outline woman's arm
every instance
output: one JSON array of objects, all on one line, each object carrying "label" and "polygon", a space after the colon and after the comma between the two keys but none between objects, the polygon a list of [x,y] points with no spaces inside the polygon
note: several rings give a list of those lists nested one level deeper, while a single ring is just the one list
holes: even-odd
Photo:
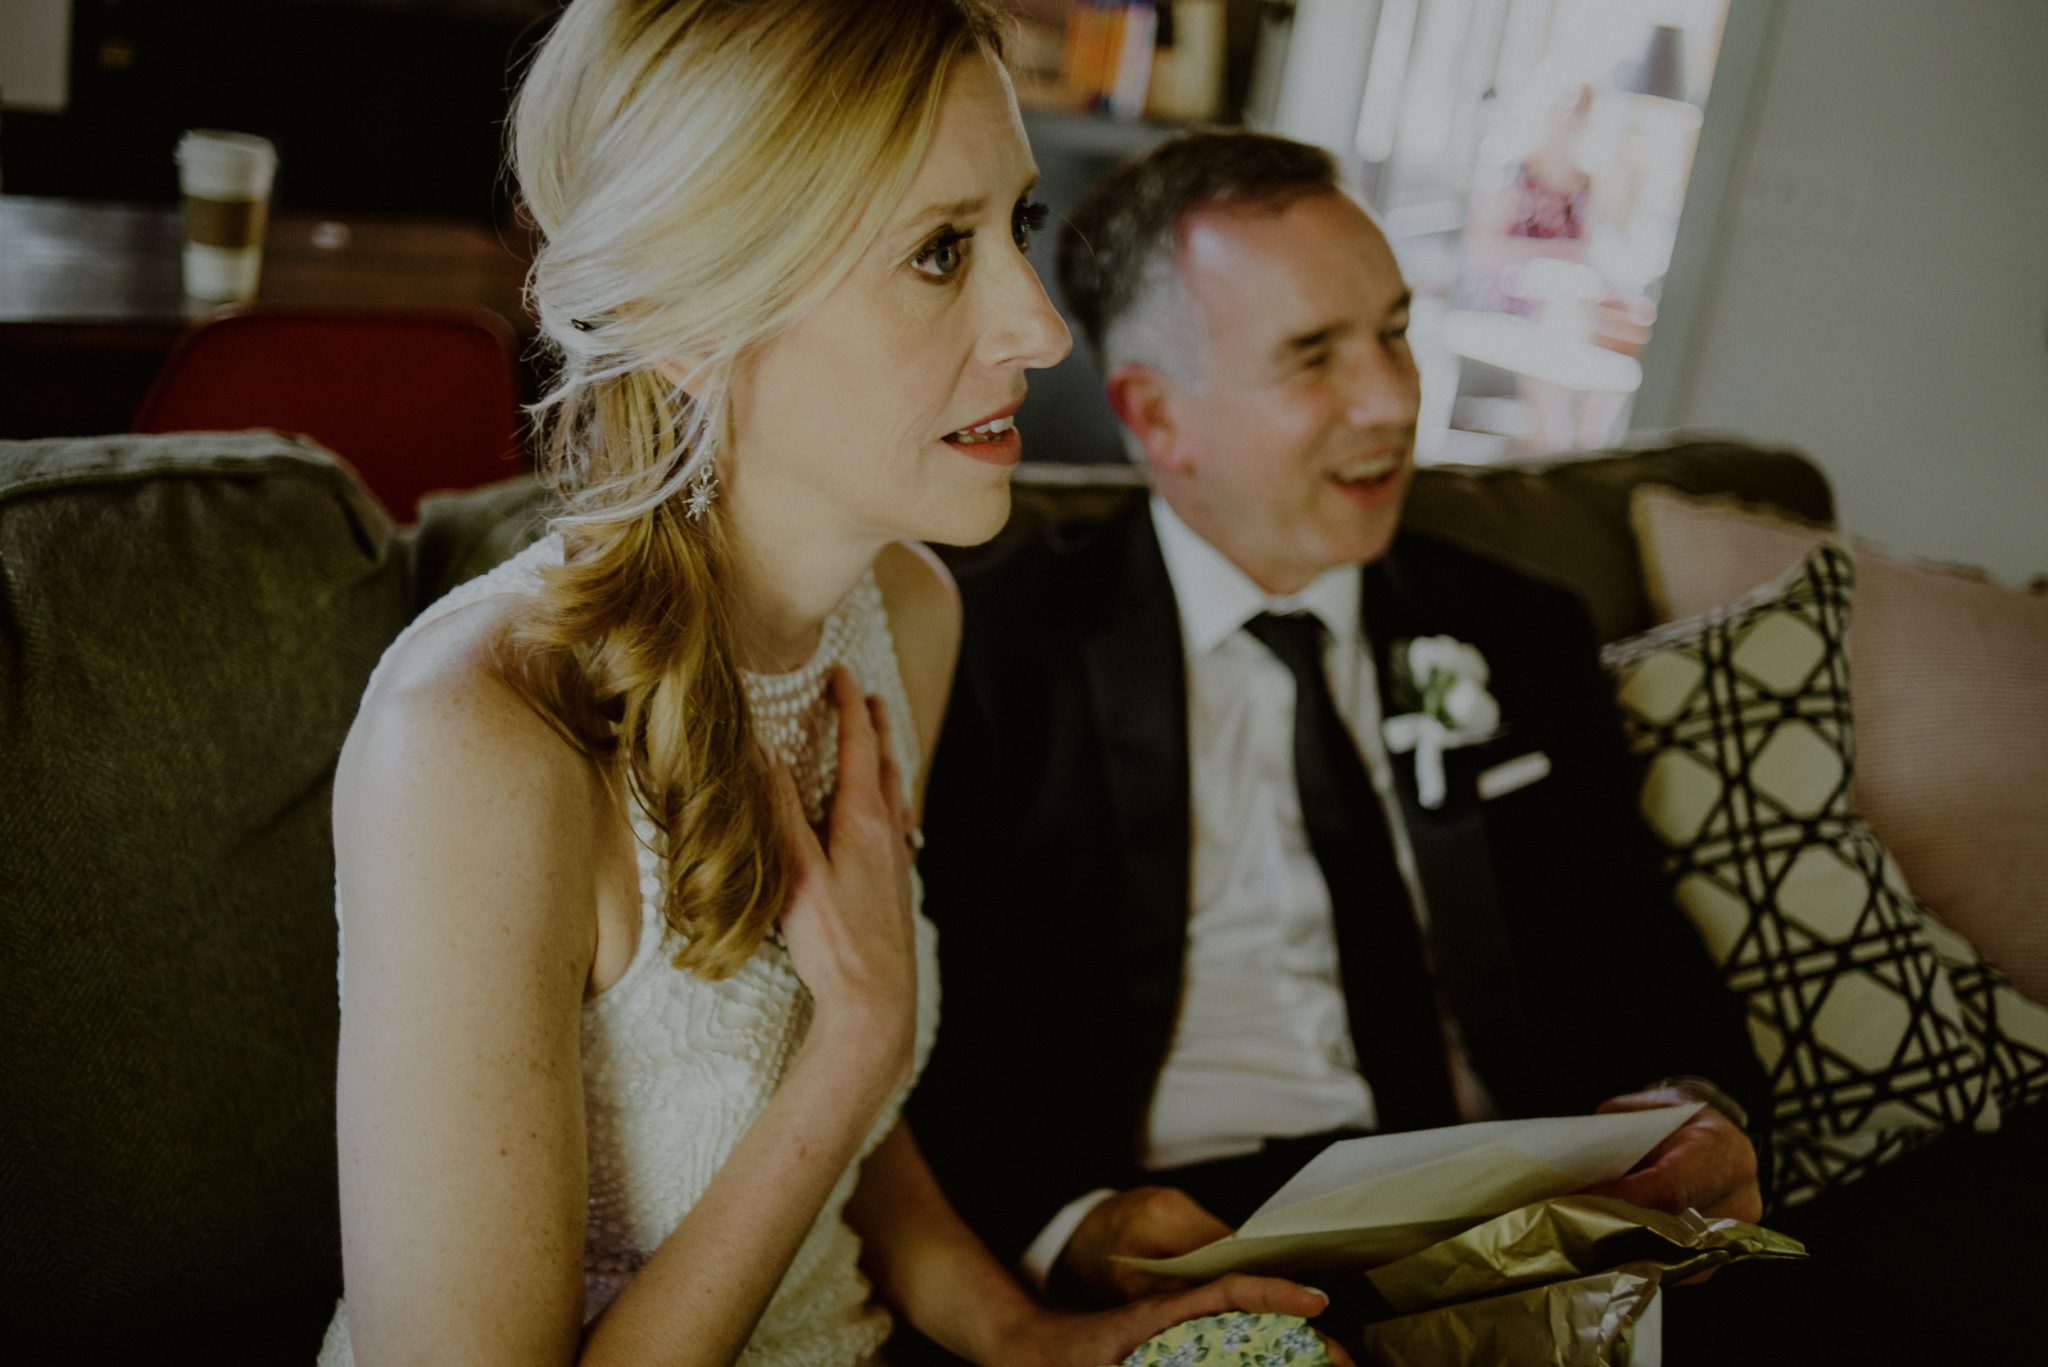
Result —
[{"label": "woman's arm", "polygon": [[[910,1028],[898,967],[859,956],[809,955],[821,1009],[790,1073],[692,1211],[583,1339],[581,1262],[586,1188],[579,1017],[595,951],[601,850],[624,819],[601,778],[484,667],[454,661],[397,678],[366,711],[345,752],[336,785],[337,862],[347,922],[344,1018],[339,1071],[341,1192],[351,1337],[358,1363],[728,1362],[737,1355],[823,1202],[908,1068]],[[830,856],[815,844],[799,885],[811,926],[840,926],[848,902],[900,903],[896,879],[873,877],[902,847],[882,793],[875,737],[857,698],[842,689],[842,772],[871,776],[835,808]]]},{"label": "woman's arm", "polygon": [[598,828],[580,761],[485,671],[447,660],[418,660],[435,638],[427,633],[404,670],[368,702],[343,751],[334,794],[338,889],[345,912],[344,989],[338,1075],[339,1166],[344,1264],[351,1336],[357,1362],[556,1363],[573,1360],[580,1335],[584,1149],[578,1015],[595,943],[593,851]]},{"label": "woman's arm", "polygon": [[860,1145],[901,1078],[877,1073],[870,1048],[842,1032],[813,1030],[773,1098],[746,1131],[695,1206],[592,1328],[581,1362],[649,1364],[730,1363],[738,1356],[838,1178],[855,1159]]},{"label": "woman's arm", "polygon": [[[1023,1367],[1092,1367],[1118,1361],[1163,1329],[1188,1319],[1234,1310],[1315,1316],[1329,1303],[1321,1293],[1283,1280],[1237,1275],[1181,1292],[1149,1297],[1112,1310],[1083,1314],[1052,1311],[1033,1301],[957,1215],[939,1188],[906,1123],[899,1123],[866,1162],[845,1217],[863,1240],[863,1267],[883,1299],[902,1310],[913,1325],[944,1348],[974,1363]],[[1332,1350],[1333,1360],[1350,1367],[1341,1350]]]},{"label": "woman's arm", "polygon": [[[1001,1342],[1017,1324],[1029,1319],[1038,1307],[951,1209],[916,1144],[906,1122],[900,1122],[863,1165],[861,1181],[844,1212],[848,1222],[863,1239],[862,1267],[883,1299],[903,1310],[922,1333],[955,1355],[979,1363],[995,1362]],[[1121,1361],[1121,1354],[1103,1361]]]}]

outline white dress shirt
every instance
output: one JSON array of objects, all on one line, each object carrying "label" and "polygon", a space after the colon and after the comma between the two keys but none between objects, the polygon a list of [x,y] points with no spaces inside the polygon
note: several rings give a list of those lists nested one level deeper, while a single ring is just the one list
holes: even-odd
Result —
[{"label": "white dress shirt", "polygon": [[[1381,734],[1376,668],[1361,623],[1361,573],[1355,566],[1331,570],[1294,595],[1271,597],[1155,496],[1150,510],[1177,605],[1186,663],[1192,824],[1189,919],[1182,996],[1172,1043],[1137,1144],[1141,1167],[1154,1171],[1257,1152],[1266,1139],[1377,1125],[1372,1090],[1358,1069],[1339,970],[1330,896],[1304,829],[1293,765],[1294,680],[1288,668],[1242,627],[1260,613],[1314,612],[1326,628],[1325,664],[1334,700],[1389,814],[1397,863],[1425,926],[1426,910]],[[1082,1195],[1055,1216],[1025,1254],[1024,1269],[1040,1283],[1080,1220],[1109,1192]],[[1492,1115],[1492,1106],[1452,1031],[1448,1051],[1460,1115],[1469,1121]]]}]

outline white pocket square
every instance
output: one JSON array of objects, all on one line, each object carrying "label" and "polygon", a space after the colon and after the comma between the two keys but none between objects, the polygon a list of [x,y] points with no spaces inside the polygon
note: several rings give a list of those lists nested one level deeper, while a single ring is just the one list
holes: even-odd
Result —
[{"label": "white pocket square", "polygon": [[1534,751],[1485,770],[1477,776],[1476,787],[1479,798],[1483,801],[1493,800],[1533,784],[1547,777],[1552,771],[1551,761],[1543,751]]}]

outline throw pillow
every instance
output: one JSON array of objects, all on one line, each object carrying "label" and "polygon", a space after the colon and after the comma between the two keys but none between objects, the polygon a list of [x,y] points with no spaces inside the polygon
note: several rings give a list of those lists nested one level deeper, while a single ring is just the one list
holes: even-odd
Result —
[{"label": "throw pillow", "polygon": [[[1913,890],[1942,920],[1965,936],[2027,996],[2048,1004],[2048,730],[2048,592],[2022,592],[1975,575],[1858,548],[1857,608],[1850,634],[1858,741],[1854,802],[1902,867]],[[1652,603],[1662,620],[1693,616],[1745,593],[1795,564],[1830,533],[1762,511],[1646,485],[1635,494],[1632,509]]]},{"label": "throw pillow", "polygon": [[1747,1008],[1751,1038],[1773,1086],[1778,1199],[1789,1204],[1811,1198],[1956,1127],[1996,1128],[1999,1113],[1985,1059],[1971,1038],[1956,990],[1898,867],[1849,804],[1854,751],[1847,638],[1854,567],[1843,548],[1825,544],[1778,582],[1726,608],[1608,647],[1631,745],[1645,760],[1643,815],[1666,845],[1680,903]]},{"label": "throw pillow", "polygon": [[1924,927],[1950,978],[1962,1009],[1965,1025],[1988,1067],[1993,1097],[2002,1115],[2048,1096],[2048,1009],[2024,996],[1962,936],[1930,917]]}]

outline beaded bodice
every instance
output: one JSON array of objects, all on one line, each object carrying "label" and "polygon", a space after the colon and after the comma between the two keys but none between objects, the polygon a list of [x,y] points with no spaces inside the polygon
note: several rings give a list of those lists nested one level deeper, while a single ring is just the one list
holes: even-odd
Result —
[{"label": "beaded bodice", "polygon": [[[661,914],[662,852],[658,832],[636,805],[633,814],[640,883],[640,934],[629,966],[616,982],[583,1005],[581,1033],[587,1140],[588,1206],[584,1257],[586,1318],[602,1310],[689,1211],[780,1082],[810,1024],[810,1000],[778,935],[765,944],[731,977],[713,982],[673,967],[680,940]],[[755,727],[771,754],[790,767],[813,819],[822,815],[836,782],[837,720],[823,689],[833,667],[844,663],[864,692],[878,696],[888,717],[896,766],[907,788],[918,770],[917,746],[880,591],[870,573],[829,617],[813,658],[789,674],[742,676]],[[857,1160],[838,1181],[757,1326],[740,1362],[798,1367],[849,1367],[876,1354],[888,1332],[888,1316],[872,1302],[857,1265],[860,1243],[841,1216],[859,1173]],[[551,537],[428,609],[434,616],[494,592],[532,592],[540,565],[560,558],[560,543]],[[927,1060],[937,1025],[936,932],[920,910],[916,916],[918,980],[916,1071]],[[345,1307],[337,1316],[321,1363],[347,1363]],[[901,1096],[881,1115],[860,1152],[864,1158],[896,1122]]]}]

